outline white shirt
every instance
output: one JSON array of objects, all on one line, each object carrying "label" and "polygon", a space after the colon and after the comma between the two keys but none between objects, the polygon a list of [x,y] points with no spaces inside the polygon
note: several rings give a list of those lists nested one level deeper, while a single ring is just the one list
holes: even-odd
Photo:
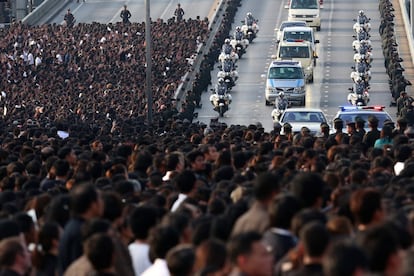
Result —
[{"label": "white shirt", "polygon": [[396,162],[394,166],[394,172],[396,176],[397,174],[397,177],[404,168],[405,166],[405,163],[403,162]]},{"label": "white shirt", "polygon": [[177,200],[174,203],[171,208],[171,211],[174,212],[178,209],[181,204],[187,197],[187,195],[180,193],[178,196]]},{"label": "white shirt", "polygon": [[151,263],[149,259],[149,245],[144,243],[136,242],[132,243],[128,246],[128,247],[131,257],[135,274],[136,275],[140,275],[147,269],[151,266]]},{"label": "white shirt", "polygon": [[166,261],[162,259],[156,259],[153,265],[146,270],[140,275],[143,276],[170,276]]}]

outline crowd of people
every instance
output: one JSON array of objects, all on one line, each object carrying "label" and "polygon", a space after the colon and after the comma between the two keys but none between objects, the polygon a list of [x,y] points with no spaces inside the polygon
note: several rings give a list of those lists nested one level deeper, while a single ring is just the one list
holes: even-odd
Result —
[{"label": "crowd of people", "polygon": [[[323,123],[319,135],[313,137],[305,126],[300,133],[292,133],[290,124],[276,125],[267,133],[260,123],[248,125],[227,125],[214,120],[208,125],[191,121],[191,113],[175,111],[170,100],[187,66],[185,58],[192,50],[183,46],[194,43],[197,36],[205,37],[209,32],[206,21],[184,19],[178,22],[173,19],[167,22],[154,22],[155,47],[154,56],[156,67],[154,81],[157,103],[154,107],[157,114],[152,128],[145,125],[144,115],[146,104],[143,100],[143,24],[124,25],[78,24],[73,32],[56,25],[30,27],[18,24],[1,34],[2,70],[7,77],[2,79],[0,153],[0,275],[178,275],[324,275],[328,276],[371,275],[414,275],[414,253],[412,246],[414,235],[414,171],[413,146],[414,132],[405,119],[399,119],[396,126],[388,121],[380,132],[377,118],[369,116],[368,123],[357,117],[354,123],[335,119],[333,132]],[[223,23],[209,53],[205,57],[183,109],[194,109],[198,96],[209,83],[209,70],[216,59],[241,0],[228,1]],[[180,27],[180,39],[167,32]]]}]

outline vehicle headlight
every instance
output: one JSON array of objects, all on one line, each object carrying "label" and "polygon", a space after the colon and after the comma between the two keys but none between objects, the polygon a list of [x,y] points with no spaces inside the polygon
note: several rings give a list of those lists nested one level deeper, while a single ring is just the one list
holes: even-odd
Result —
[{"label": "vehicle headlight", "polygon": [[275,90],[275,88],[270,86],[268,86],[267,88],[266,86],[266,91],[270,93],[274,92]]}]

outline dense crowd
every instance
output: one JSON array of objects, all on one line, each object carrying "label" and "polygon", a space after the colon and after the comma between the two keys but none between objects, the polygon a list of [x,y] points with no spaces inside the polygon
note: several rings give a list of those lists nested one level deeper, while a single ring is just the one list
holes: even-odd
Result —
[{"label": "dense crowd", "polygon": [[[206,21],[184,19],[177,27],[174,22],[154,22],[154,31],[160,37],[155,55],[157,72],[165,77],[154,81],[160,106],[153,128],[147,128],[134,112],[146,112],[142,101],[143,71],[142,24],[121,25],[79,24],[73,33],[59,26],[47,25],[36,28],[18,25],[3,33],[2,47],[2,69],[7,76],[2,82],[4,109],[0,138],[0,275],[178,275],[325,275],[329,276],[370,275],[414,275],[412,242],[414,237],[414,187],[413,130],[404,117],[395,124],[389,122],[379,131],[377,118],[371,116],[367,122],[358,117],[355,122],[334,121],[334,131],[323,123],[319,134],[313,137],[305,126],[300,133],[292,133],[290,124],[276,125],[267,133],[260,123],[248,125],[228,125],[213,120],[210,124],[194,123],[172,108],[162,109],[162,105],[173,105],[168,102],[187,66],[185,58],[190,52],[173,35],[167,39],[165,30],[180,28],[180,36],[187,32],[187,44],[195,43],[196,36],[207,36]],[[240,0],[229,1],[221,28],[210,52],[205,56],[184,108],[197,103],[197,97],[209,83],[208,72],[228,31]],[[25,50],[29,61],[34,59],[35,65],[25,65]],[[178,42],[169,50],[171,40]],[[141,95],[133,98],[127,91]]]}]

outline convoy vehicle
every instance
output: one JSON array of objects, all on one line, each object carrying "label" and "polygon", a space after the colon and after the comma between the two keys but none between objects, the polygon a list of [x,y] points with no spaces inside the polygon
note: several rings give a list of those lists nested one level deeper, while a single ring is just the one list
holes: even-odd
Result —
[{"label": "convoy vehicle", "polygon": [[275,29],[275,32],[277,32],[277,41],[278,43],[281,39],[282,41],[282,33],[285,28],[298,26],[307,27],[306,22],[302,21],[283,21],[280,26],[280,27]]},{"label": "convoy vehicle", "polygon": [[[374,106],[340,106],[338,111],[334,118],[334,119],[339,118],[343,120],[345,129],[347,122],[355,122],[357,116],[365,121],[365,130],[367,131],[369,130],[368,123],[368,117],[374,115],[375,115],[378,120],[378,129],[382,129],[385,120],[392,120],[391,116],[384,110],[385,106],[378,105]],[[333,124],[332,122],[332,130],[333,128]]]},{"label": "convoy vehicle", "polygon": [[306,22],[308,26],[316,28],[317,32],[321,30],[320,8],[320,4],[318,0],[290,0],[289,7],[288,5],[289,10],[288,15],[288,21],[296,21],[300,20]]},{"label": "convoy vehicle", "polygon": [[276,56],[271,56],[278,60],[288,60],[299,61],[304,69],[305,77],[306,81],[313,84],[314,77],[313,70],[314,58],[313,51],[311,45],[308,41],[302,40],[289,39],[279,43]]},{"label": "convoy vehicle", "polygon": [[293,134],[294,133],[300,132],[301,128],[305,126],[310,129],[312,136],[320,132],[320,127],[321,123],[327,123],[326,117],[324,113],[321,109],[315,108],[287,108],[281,116],[279,123],[282,125],[288,122],[292,127]]},{"label": "convoy vehicle", "polygon": [[305,87],[305,75],[301,64],[299,61],[285,60],[273,60],[269,66],[268,71],[266,75],[261,76],[266,79],[265,96],[265,102],[267,106],[274,103],[276,98],[280,92],[284,92],[285,97],[287,98],[289,102],[299,102],[300,105],[305,106],[305,96],[306,92]]},{"label": "convoy vehicle", "polygon": [[304,26],[295,26],[291,27],[286,27],[284,28],[279,40],[277,42],[290,40],[291,41],[299,41],[301,40],[308,41],[311,45],[313,53],[314,63],[314,67],[316,64],[317,53],[316,50],[316,44],[319,43],[319,40],[315,39],[314,30],[313,28]]}]

